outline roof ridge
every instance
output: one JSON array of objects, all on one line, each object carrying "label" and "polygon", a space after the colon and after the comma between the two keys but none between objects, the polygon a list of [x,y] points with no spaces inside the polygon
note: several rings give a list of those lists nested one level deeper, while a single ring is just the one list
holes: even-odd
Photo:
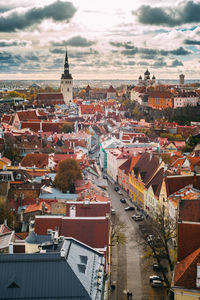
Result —
[{"label": "roof ridge", "polygon": [[[182,260],[178,263],[180,264],[184,267],[180,269],[180,273],[182,273],[178,276],[180,277],[176,280],[176,282],[180,280],[192,264],[194,261],[198,256],[199,254],[200,256],[200,248],[197,249],[187,256]],[[189,259],[190,258],[191,258],[194,257],[191,261],[190,259],[190,263],[188,265],[184,265],[184,263],[186,263]]]}]

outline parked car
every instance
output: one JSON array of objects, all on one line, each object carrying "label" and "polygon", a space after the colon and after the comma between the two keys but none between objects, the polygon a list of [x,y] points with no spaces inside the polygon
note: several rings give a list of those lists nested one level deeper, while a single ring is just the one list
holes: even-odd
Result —
[{"label": "parked car", "polygon": [[132,218],[134,221],[143,221],[144,219],[145,218],[141,215],[133,215]]},{"label": "parked car", "polygon": [[160,271],[166,272],[169,270],[167,268],[163,266],[159,266],[158,264],[154,264],[153,266],[153,270],[156,272],[162,272]]},{"label": "parked car", "polygon": [[159,287],[157,288],[162,287],[163,287],[163,282],[160,280],[154,280],[151,282],[151,286],[154,287]]},{"label": "parked car", "polygon": [[129,206],[124,209],[126,211],[131,211],[136,209],[132,206]]},{"label": "parked car", "polygon": [[123,195],[121,191],[119,190],[118,189],[118,194],[121,195]]},{"label": "parked car", "polygon": [[120,198],[120,202],[122,203],[126,203],[126,199],[122,198]]},{"label": "parked car", "polygon": [[114,208],[111,208],[111,214],[114,215],[116,214],[116,212]]},{"label": "parked car", "polygon": [[119,187],[115,186],[114,190],[117,192],[119,191]]},{"label": "parked car", "polygon": [[150,283],[155,280],[159,280],[162,281],[161,277],[157,275],[152,275],[148,277],[150,278],[149,279]]},{"label": "parked car", "polygon": [[103,175],[103,179],[108,179],[107,175]]}]

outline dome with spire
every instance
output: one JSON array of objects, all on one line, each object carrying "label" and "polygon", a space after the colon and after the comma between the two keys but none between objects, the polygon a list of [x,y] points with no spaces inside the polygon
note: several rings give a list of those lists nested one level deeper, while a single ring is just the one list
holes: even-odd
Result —
[{"label": "dome with spire", "polygon": [[142,78],[141,74],[139,77],[139,80],[143,79]]},{"label": "dome with spire", "polygon": [[155,80],[156,79],[154,75],[153,75],[152,79]]},{"label": "dome with spire", "polygon": [[150,75],[150,71],[149,73],[148,68],[144,74],[145,75]]}]

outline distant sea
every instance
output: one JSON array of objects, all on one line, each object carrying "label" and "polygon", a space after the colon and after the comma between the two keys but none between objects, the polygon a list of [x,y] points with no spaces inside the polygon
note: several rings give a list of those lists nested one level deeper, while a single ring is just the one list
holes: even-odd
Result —
[{"label": "distant sea", "polygon": [[[95,87],[106,88],[110,86],[111,85],[115,88],[124,85],[136,85],[138,82],[138,80],[122,80],[118,79],[120,80],[73,80],[73,86],[79,88],[83,88],[89,85],[93,88]],[[52,87],[56,87],[55,88],[60,86],[60,80],[0,80],[0,89],[5,88],[10,89],[17,88],[28,87],[35,83],[42,87],[48,86]],[[179,84],[179,80],[161,79],[156,81],[158,82],[156,83],[173,85],[177,85]],[[200,79],[194,80],[185,80],[185,84],[200,83]]]}]

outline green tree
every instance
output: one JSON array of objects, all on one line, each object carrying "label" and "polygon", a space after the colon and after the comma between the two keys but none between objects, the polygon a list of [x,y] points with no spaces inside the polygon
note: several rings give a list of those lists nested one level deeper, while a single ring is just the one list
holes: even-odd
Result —
[{"label": "green tree", "polygon": [[19,163],[21,161],[20,152],[20,151],[16,145],[14,145],[8,144],[10,145],[5,145],[4,148],[3,155],[7,158],[11,160],[13,166],[14,165],[16,164],[14,163]]},{"label": "green tree", "polygon": [[2,203],[1,201],[0,206],[0,224],[3,224],[6,219],[7,221],[7,225],[9,226],[13,226],[14,224],[13,225],[14,220],[13,216],[7,204],[6,203]]},{"label": "green tree", "polygon": [[72,191],[73,190],[73,186],[76,180],[78,179],[82,179],[82,173],[79,165],[77,161],[73,159],[68,159],[61,161],[58,165],[57,173],[56,175],[53,183],[55,187],[59,189],[64,193],[71,190]]},{"label": "green tree", "polygon": [[10,93],[9,91],[9,96],[12,98],[18,97],[23,98],[25,99],[26,97],[26,95],[18,92],[16,91],[11,91]]},{"label": "green tree", "polygon": [[73,123],[67,122],[65,123],[60,127],[60,131],[65,133],[69,133],[73,131]]}]

